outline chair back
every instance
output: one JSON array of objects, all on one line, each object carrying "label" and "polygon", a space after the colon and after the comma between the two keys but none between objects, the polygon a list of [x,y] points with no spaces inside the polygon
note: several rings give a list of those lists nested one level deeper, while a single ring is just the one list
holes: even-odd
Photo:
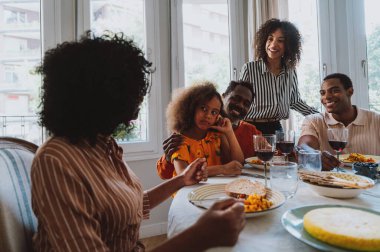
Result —
[{"label": "chair back", "polygon": [[37,228],[37,220],[32,210],[31,201],[31,189],[30,172],[33,159],[38,146],[34,144],[21,139],[5,137],[0,137],[0,250],[8,252],[17,252],[32,251],[32,237]]}]

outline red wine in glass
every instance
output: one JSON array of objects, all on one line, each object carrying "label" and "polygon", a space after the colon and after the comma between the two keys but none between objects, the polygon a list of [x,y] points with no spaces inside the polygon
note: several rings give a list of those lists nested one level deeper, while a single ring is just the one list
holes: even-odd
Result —
[{"label": "red wine in glass", "polygon": [[346,141],[338,141],[330,140],[332,141],[328,141],[330,145],[334,150],[338,152],[342,152],[345,147],[346,147],[347,143]]},{"label": "red wine in glass", "polygon": [[267,187],[267,171],[268,161],[271,160],[274,155],[275,151],[276,141],[276,135],[272,134],[271,135],[267,135],[263,134],[265,135],[254,135],[253,138],[254,149],[256,154],[260,160],[264,161],[264,169],[265,183],[265,187]]},{"label": "red wine in glass", "polygon": [[[348,129],[346,128],[341,127],[337,128],[328,128],[327,131],[328,140],[331,147],[336,151],[337,159],[340,160],[339,157],[339,155],[346,146],[348,141]],[[339,166],[335,168],[339,173]]]},{"label": "red wine in glass", "polygon": [[282,152],[283,155],[285,155],[285,160],[288,161],[288,156],[293,150],[295,142],[295,131],[293,130],[288,130],[284,131],[280,130],[276,130],[276,149]]},{"label": "red wine in glass", "polygon": [[273,157],[275,152],[270,150],[257,150],[256,153],[259,159],[266,162],[267,161],[271,160]]},{"label": "red wine in glass", "polygon": [[276,148],[279,149],[282,153],[287,154],[291,153],[294,147],[295,143],[291,141],[280,141],[276,143]]}]

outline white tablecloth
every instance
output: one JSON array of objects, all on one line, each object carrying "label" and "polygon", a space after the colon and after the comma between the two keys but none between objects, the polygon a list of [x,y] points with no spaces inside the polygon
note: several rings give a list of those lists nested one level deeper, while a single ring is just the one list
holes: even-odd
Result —
[{"label": "white tablecloth", "polygon": [[[317,194],[313,191],[305,183],[300,182],[296,196],[289,200],[282,206],[265,215],[246,219],[247,223],[244,229],[241,233],[237,244],[233,247],[223,247],[210,249],[209,251],[231,251],[248,252],[252,251],[256,252],[261,251],[318,251],[310,246],[298,240],[289,233],[282,227],[281,220],[282,215],[288,210],[294,208],[310,205],[327,204],[334,204],[358,206],[375,210],[380,212],[380,198],[376,198],[368,195],[362,194],[355,198],[351,199],[336,199],[324,197]],[[169,238],[189,227],[196,221],[205,210],[199,208],[191,204],[187,198],[188,193],[200,186],[207,184],[215,184],[228,182],[236,178],[216,177],[214,178],[209,178],[207,182],[197,185],[183,188],[178,192],[173,201],[169,211],[168,222],[168,236]],[[380,186],[379,183],[370,191],[380,195]]]}]

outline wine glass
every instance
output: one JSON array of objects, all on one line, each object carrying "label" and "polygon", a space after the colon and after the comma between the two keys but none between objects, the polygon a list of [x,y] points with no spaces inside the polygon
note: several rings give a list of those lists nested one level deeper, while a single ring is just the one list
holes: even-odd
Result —
[{"label": "wine glass", "polygon": [[[328,136],[328,141],[331,147],[336,151],[337,158],[340,162],[339,158],[339,155],[346,146],[347,145],[348,135],[348,130],[349,129],[340,127],[338,128],[328,128],[328,132],[327,130]],[[337,170],[338,171],[339,171],[338,167]]]},{"label": "wine glass", "polygon": [[285,156],[285,161],[288,161],[288,156],[293,150],[295,143],[295,134],[294,130],[290,130],[282,131],[276,130],[276,148],[282,152]]},{"label": "wine glass", "polygon": [[275,152],[276,142],[276,135],[272,134],[268,135],[254,135],[253,138],[254,149],[257,156],[261,161],[264,161],[264,167],[265,185],[267,188],[267,169],[268,161],[271,160]]}]

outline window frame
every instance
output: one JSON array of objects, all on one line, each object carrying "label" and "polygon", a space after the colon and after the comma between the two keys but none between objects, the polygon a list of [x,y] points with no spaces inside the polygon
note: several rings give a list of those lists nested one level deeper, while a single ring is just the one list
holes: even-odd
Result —
[{"label": "window frame", "polygon": [[369,109],[369,89],[368,68],[367,47],[365,29],[365,10],[364,6],[365,4],[363,0],[359,0],[355,1],[349,0],[346,4],[347,16],[346,20],[347,30],[347,38],[348,48],[352,48],[352,50],[348,50],[348,68],[351,75],[350,77],[353,82],[355,91],[353,98],[353,103],[365,109]]}]

